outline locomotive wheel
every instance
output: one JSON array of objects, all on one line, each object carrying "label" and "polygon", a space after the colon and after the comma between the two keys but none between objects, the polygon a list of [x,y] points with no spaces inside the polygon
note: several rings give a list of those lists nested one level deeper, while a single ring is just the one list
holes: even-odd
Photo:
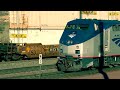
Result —
[{"label": "locomotive wheel", "polygon": [[2,54],[1,56],[0,54],[0,62],[2,62],[3,58]]},{"label": "locomotive wheel", "polygon": [[11,59],[11,55],[5,55],[4,58],[5,61],[10,61]]},{"label": "locomotive wheel", "polygon": [[57,66],[57,70],[60,71],[61,71],[61,70],[58,63],[55,65]]},{"label": "locomotive wheel", "polygon": [[28,60],[31,59],[27,57],[29,56],[23,55],[22,58],[24,60]]},{"label": "locomotive wheel", "polygon": [[18,54],[13,54],[12,57],[12,61],[16,61],[21,59],[21,56]]},{"label": "locomotive wheel", "polygon": [[58,72],[59,71],[63,71],[63,72],[67,71],[65,67],[65,66],[62,61],[58,61],[56,65],[57,67]]},{"label": "locomotive wheel", "polygon": [[2,62],[2,59],[0,59],[0,62]]}]

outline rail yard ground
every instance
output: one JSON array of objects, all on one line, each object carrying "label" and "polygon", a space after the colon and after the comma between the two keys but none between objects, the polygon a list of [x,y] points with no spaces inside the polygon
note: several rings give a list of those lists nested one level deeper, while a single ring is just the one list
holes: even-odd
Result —
[{"label": "rail yard ground", "polygon": [[[70,79],[105,79],[103,75],[100,73],[96,73],[98,74],[90,75],[88,77],[88,75],[80,77],[73,77]],[[120,70],[118,70],[116,71],[106,72],[106,74],[108,77],[108,79],[120,79]]]},{"label": "rail yard ground", "polygon": [[[10,69],[17,68],[26,67],[39,66],[39,62],[38,59],[35,59],[31,60],[26,60],[14,61],[4,62],[4,61],[0,63],[0,70],[5,69]],[[43,59],[43,64],[41,65],[48,65],[55,64],[57,62],[57,58],[45,58],[47,59]]]},{"label": "rail yard ground", "polygon": [[[82,72],[68,72],[66,73],[62,72],[58,72],[55,65],[57,61],[57,58],[45,58],[47,59],[43,59],[43,63],[41,67],[41,72],[40,69],[40,65],[38,63],[38,59],[32,60],[13,61],[5,62],[0,62],[0,79],[104,79],[103,74],[99,73],[97,69],[81,71]],[[120,66],[117,67],[107,68],[104,69],[104,73],[106,73],[106,75],[107,75],[109,79],[120,79]]]}]

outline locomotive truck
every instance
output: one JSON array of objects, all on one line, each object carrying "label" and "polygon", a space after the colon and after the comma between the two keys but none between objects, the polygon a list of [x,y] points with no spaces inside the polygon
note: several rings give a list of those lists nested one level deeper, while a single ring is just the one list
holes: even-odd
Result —
[{"label": "locomotive truck", "polygon": [[0,62],[3,60],[7,61],[14,60],[20,60],[21,59],[21,55],[18,51],[16,45],[17,44],[7,43],[0,43]]}]

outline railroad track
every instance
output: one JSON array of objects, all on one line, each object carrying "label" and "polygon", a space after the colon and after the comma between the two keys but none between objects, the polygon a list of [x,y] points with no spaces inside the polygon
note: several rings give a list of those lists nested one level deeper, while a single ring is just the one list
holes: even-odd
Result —
[{"label": "railroad track", "polygon": [[[4,62],[0,62],[0,79],[4,78],[8,78],[22,76],[26,75],[24,76],[28,75],[39,74],[40,70],[39,72],[40,68],[40,66],[38,62],[38,59],[34,59],[36,60],[29,60],[15,61]],[[56,68],[55,63],[57,62],[56,58],[51,58],[49,59],[48,57],[47,59],[43,59],[43,64],[41,65],[41,69],[42,73],[46,73],[49,72],[47,73],[57,71],[55,68]]]},{"label": "railroad track", "polygon": [[[18,74],[17,72],[15,76],[11,76],[13,75],[6,77],[6,79],[69,79],[73,77],[79,77],[77,76],[81,77],[87,75],[93,75],[98,73],[100,72],[96,69],[90,70],[86,70],[75,72],[66,72],[68,73],[63,72],[59,72],[54,68],[52,69],[46,70],[42,70],[41,74],[42,73],[40,78],[40,72],[38,71],[33,71],[27,72],[23,73],[25,72],[21,72]],[[107,68],[105,68],[103,70],[104,72],[108,72],[113,71],[120,70],[120,66],[117,67]]]},{"label": "railroad track", "polygon": [[[7,69],[21,68],[24,67],[32,67],[37,66],[35,67],[39,66],[39,62],[38,59],[34,59],[32,60],[25,60],[15,61],[1,62],[0,63],[0,70]],[[48,57],[47,59],[43,59],[43,63],[42,66],[47,65],[51,65],[56,64],[57,60],[56,58],[51,58],[49,59]]]},{"label": "railroad track", "polygon": [[45,73],[57,72],[57,70],[55,69],[48,69],[50,70],[45,70],[37,71],[39,70],[26,72],[13,73],[0,75],[0,79],[12,79],[18,77],[26,76],[33,75],[38,75],[38,77],[41,73],[41,76],[44,72]]},{"label": "railroad track", "polygon": [[[0,79],[39,79],[40,74],[42,75],[41,78],[42,79],[65,79],[73,77],[88,75],[90,75],[94,74],[99,73],[98,69],[89,70],[85,70],[76,72],[68,72],[66,73],[62,72],[58,72],[55,65],[56,60],[53,60],[53,62],[50,60],[44,60],[46,61],[42,63],[44,63],[41,67],[41,73],[40,71],[40,67],[38,63],[38,59],[37,61],[32,60],[34,61],[21,61],[15,62],[17,61],[13,62],[6,62],[0,63]],[[105,73],[106,72],[109,71],[120,70],[120,66],[115,66],[117,67],[105,68],[103,69]],[[31,65],[25,65],[29,63]],[[9,68],[7,67],[10,66]],[[16,66],[18,67],[15,67]]]}]

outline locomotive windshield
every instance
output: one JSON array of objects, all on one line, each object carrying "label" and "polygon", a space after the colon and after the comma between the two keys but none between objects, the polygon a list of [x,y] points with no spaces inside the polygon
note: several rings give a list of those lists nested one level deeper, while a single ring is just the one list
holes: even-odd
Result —
[{"label": "locomotive windshield", "polygon": [[89,24],[75,24],[77,25],[73,24],[69,24],[67,25],[66,25],[65,29],[72,29],[81,30],[85,30],[89,29]]}]

